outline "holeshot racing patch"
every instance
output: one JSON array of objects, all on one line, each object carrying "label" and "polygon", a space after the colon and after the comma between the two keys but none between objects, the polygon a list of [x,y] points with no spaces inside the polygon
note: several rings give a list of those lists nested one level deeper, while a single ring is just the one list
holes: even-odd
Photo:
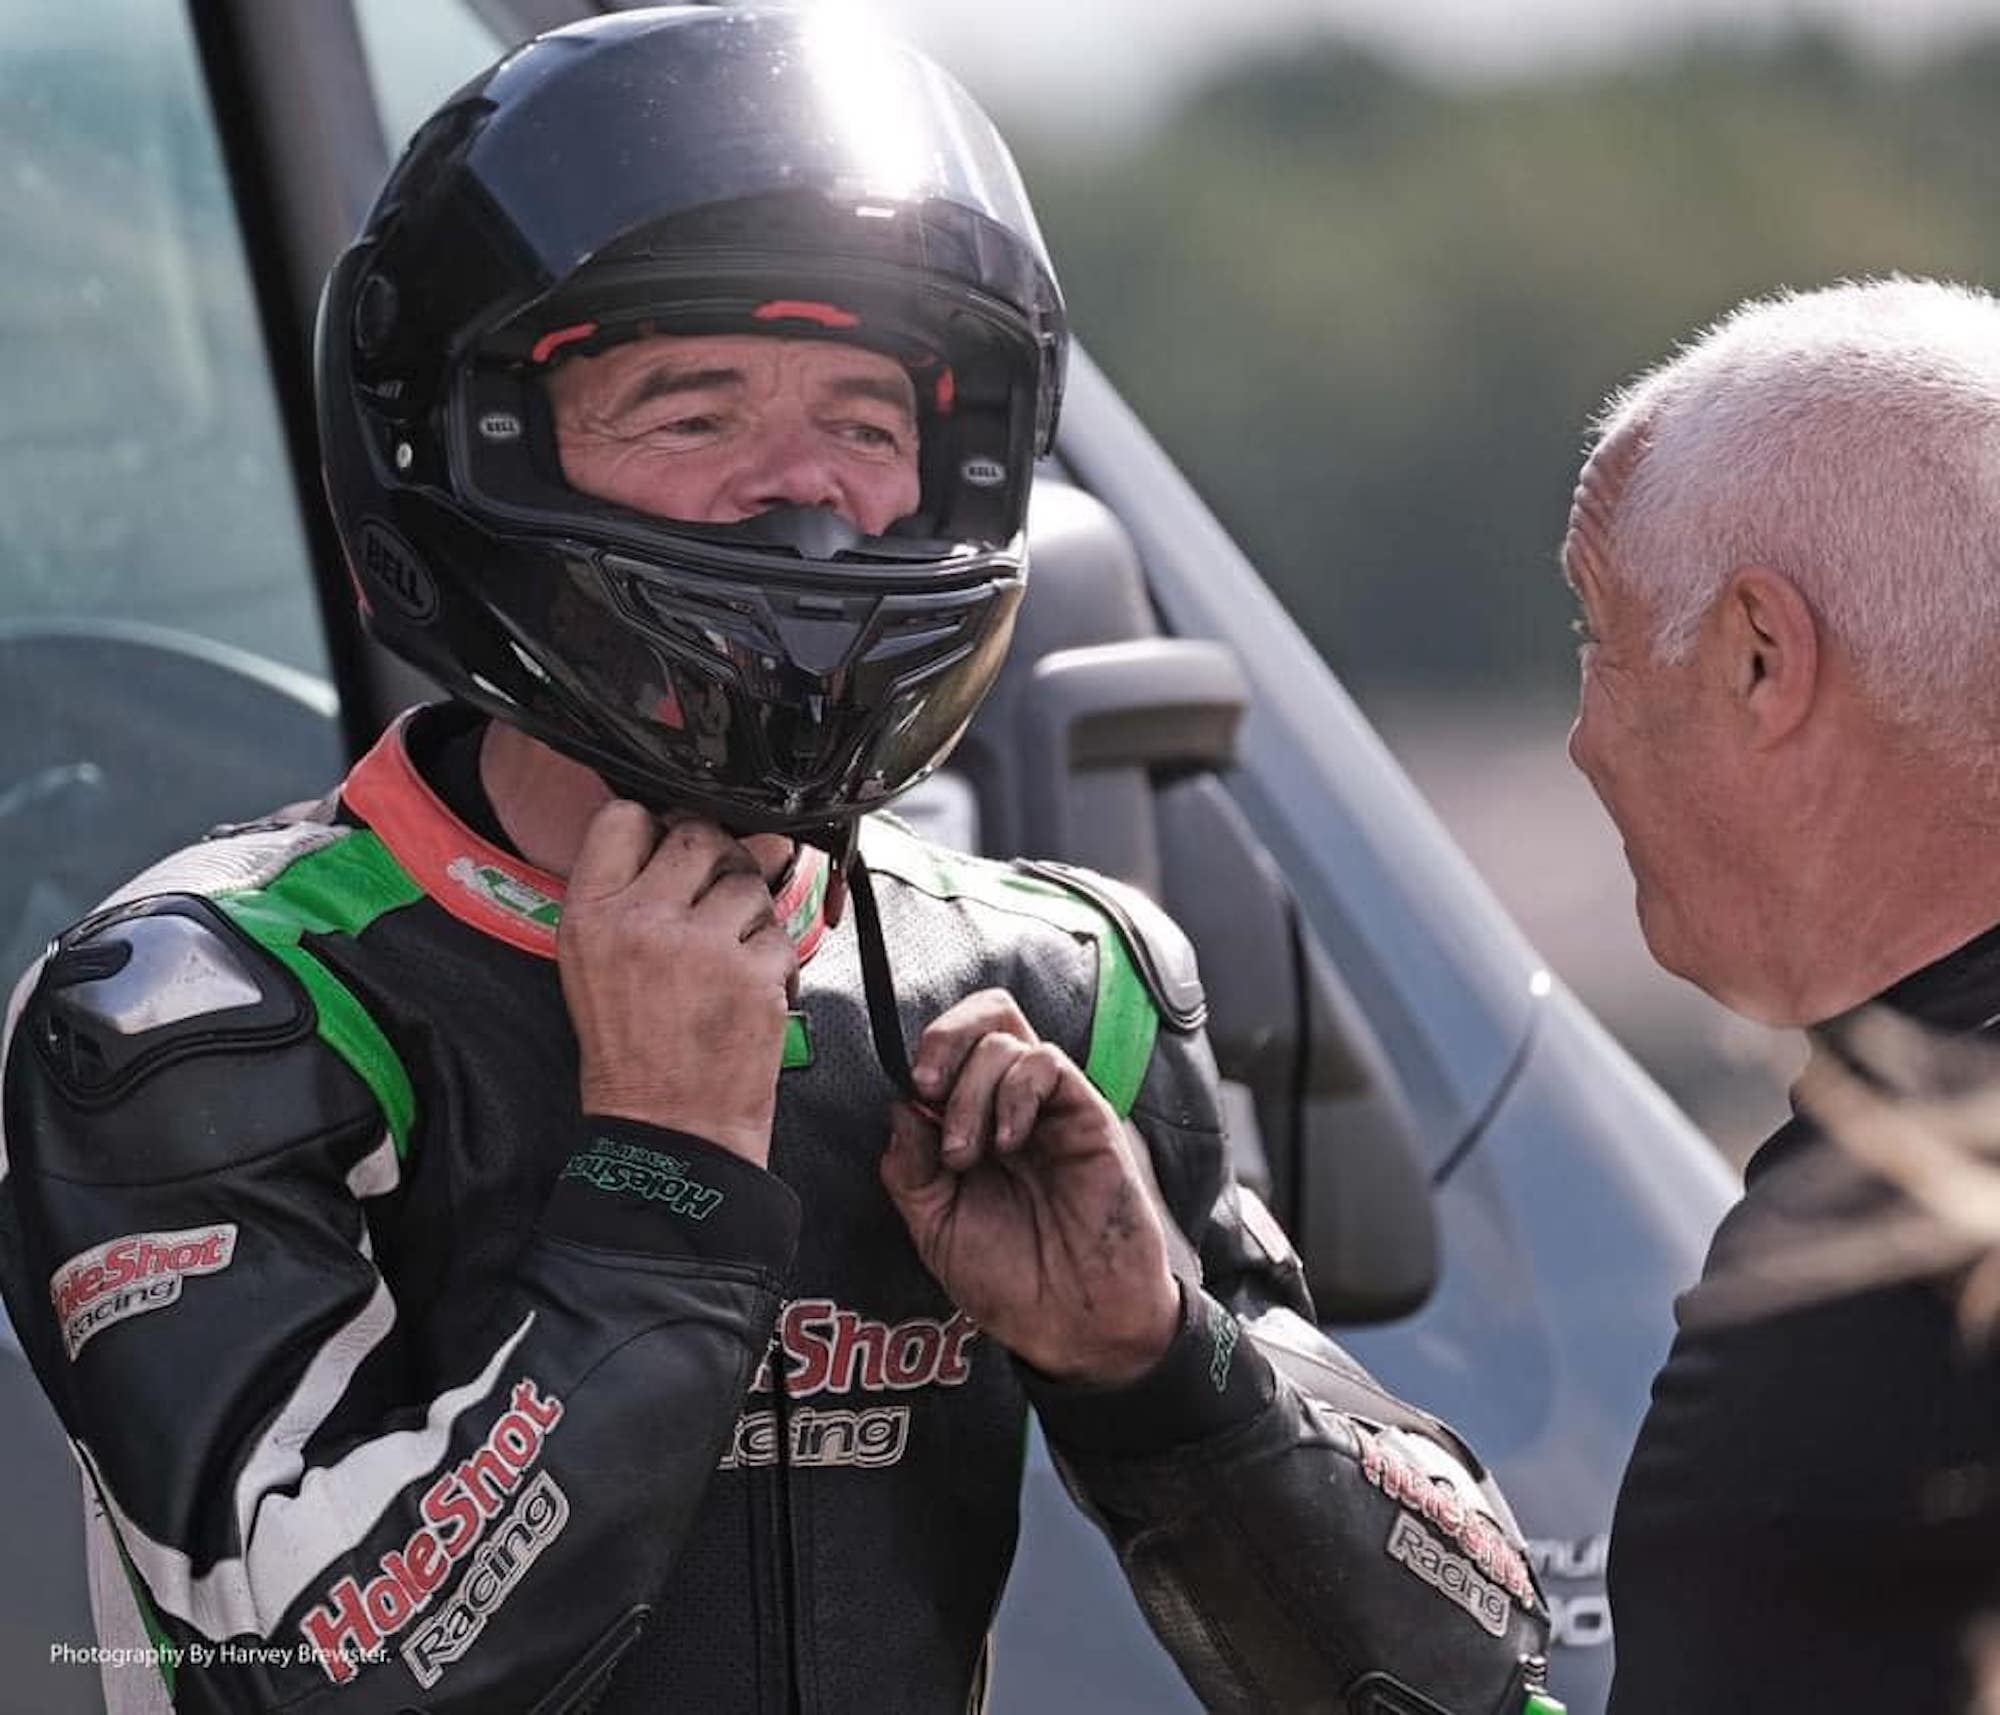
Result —
[{"label": "holeshot racing patch", "polygon": [[429,1688],[472,1647],[488,1621],[569,1521],[569,1502],[550,1472],[530,1475],[564,1409],[560,1398],[522,1377],[513,1388],[508,1409],[466,1459],[437,1477],[419,1500],[420,1524],[399,1547],[385,1551],[365,1583],[352,1574],[341,1578],[304,1617],[299,1627],[306,1646],[331,1681],[345,1685],[363,1665],[381,1660],[386,1643],[416,1623],[462,1562],[472,1561],[449,1600],[401,1645],[401,1656],[420,1685]]},{"label": "holeshot racing patch", "polygon": [[1362,1475],[1389,1499],[1401,1504],[1384,1552],[1459,1606],[1494,1637],[1504,1634],[1512,1603],[1531,1615],[1542,1607],[1525,1559],[1498,1525],[1443,1475],[1428,1472],[1396,1442],[1354,1424],[1361,1448]]},{"label": "holeshot racing patch", "polygon": [[82,1347],[97,1333],[118,1322],[174,1304],[180,1297],[186,1277],[216,1274],[231,1266],[238,1230],[232,1222],[191,1228],[127,1235],[81,1251],[60,1266],[50,1278],[50,1294],[67,1356],[74,1363]]},{"label": "holeshot racing patch", "polygon": [[752,1395],[772,1392],[772,1355],[784,1355],[786,1407],[781,1447],[780,1414],[774,1409],[749,1409],[740,1416],[720,1461],[721,1468],[774,1465],[780,1460],[795,1467],[840,1465],[873,1469],[898,1463],[908,1448],[911,1409],[907,1404],[883,1403],[855,1407],[799,1406],[789,1402],[859,1392],[901,1392],[962,1386],[972,1374],[967,1349],[980,1330],[962,1311],[944,1319],[917,1317],[890,1324],[821,1298],[789,1300],[780,1316],[773,1345],[752,1383]]},{"label": "holeshot racing patch", "polygon": [[1508,1593],[1495,1583],[1481,1576],[1468,1558],[1451,1552],[1407,1511],[1399,1511],[1386,1546],[1386,1553],[1466,1612],[1489,1634],[1496,1637],[1504,1636],[1513,1610]]}]

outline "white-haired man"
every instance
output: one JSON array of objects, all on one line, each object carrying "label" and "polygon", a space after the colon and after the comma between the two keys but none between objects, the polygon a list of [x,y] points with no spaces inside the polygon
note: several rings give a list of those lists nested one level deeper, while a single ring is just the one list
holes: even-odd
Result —
[{"label": "white-haired man", "polygon": [[[2000,779],[1990,760],[2000,725],[2000,302],[1978,291],[1898,279],[1749,303],[1611,401],[1577,488],[1563,558],[1583,611],[1582,692],[1569,749],[1624,837],[1647,944],[1661,964],[1754,1019],[1812,1029],[1816,1056],[1849,1055],[1852,1014],[1874,1001],[1939,1032],[1974,1033],[2000,1022]],[[1970,1648],[2000,1573],[2000,1364],[1957,1338],[1950,1289],[1932,1278],[1852,1290],[1763,1316],[1730,1315],[1746,1267],[1768,1266],[1831,1218],[1889,1214],[1896,1193],[1840,1169],[1839,1145],[1801,1113],[1762,1146],[1681,1320],[1618,1502],[1610,1571],[1619,1653],[1614,1715],[1964,1710]]]}]

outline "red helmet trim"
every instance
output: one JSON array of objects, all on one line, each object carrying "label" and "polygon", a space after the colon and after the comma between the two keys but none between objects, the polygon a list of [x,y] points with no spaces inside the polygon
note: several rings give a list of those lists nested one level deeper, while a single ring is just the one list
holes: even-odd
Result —
[{"label": "red helmet trim", "polygon": [[796,320],[809,322],[831,329],[846,329],[860,326],[860,317],[851,312],[829,303],[798,300],[772,300],[758,306],[752,312],[753,319],[760,321]]},{"label": "red helmet trim", "polygon": [[599,324],[593,321],[575,324],[551,331],[541,336],[531,349],[531,361],[537,365],[545,363],[562,347],[590,337],[598,331]]}]

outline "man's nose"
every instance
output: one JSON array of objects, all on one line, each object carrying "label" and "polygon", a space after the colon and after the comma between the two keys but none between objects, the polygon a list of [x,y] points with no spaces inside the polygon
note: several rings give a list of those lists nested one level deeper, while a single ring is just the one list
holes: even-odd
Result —
[{"label": "man's nose", "polygon": [[1587,778],[1591,776],[1589,744],[1584,713],[1580,708],[1568,732],[1566,745],[1568,757],[1573,766]]},{"label": "man's nose", "polygon": [[746,463],[735,484],[733,497],[744,517],[783,507],[830,507],[844,512],[843,493],[831,462],[809,431],[791,431],[770,435]]}]

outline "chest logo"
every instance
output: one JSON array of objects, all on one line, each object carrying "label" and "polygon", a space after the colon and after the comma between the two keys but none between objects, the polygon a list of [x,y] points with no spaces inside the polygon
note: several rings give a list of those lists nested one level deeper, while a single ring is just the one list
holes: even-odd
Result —
[{"label": "chest logo", "polygon": [[751,1392],[771,1395],[774,1357],[784,1363],[786,1407],[782,1415],[774,1408],[753,1408],[742,1413],[720,1463],[723,1469],[773,1465],[878,1468],[897,1464],[907,1451],[913,1407],[880,1399],[855,1406],[798,1404],[824,1395],[891,1394],[962,1387],[973,1373],[968,1349],[981,1331],[961,1310],[944,1319],[919,1317],[892,1323],[867,1317],[823,1297],[788,1301],[780,1315],[772,1347],[756,1375]]}]

